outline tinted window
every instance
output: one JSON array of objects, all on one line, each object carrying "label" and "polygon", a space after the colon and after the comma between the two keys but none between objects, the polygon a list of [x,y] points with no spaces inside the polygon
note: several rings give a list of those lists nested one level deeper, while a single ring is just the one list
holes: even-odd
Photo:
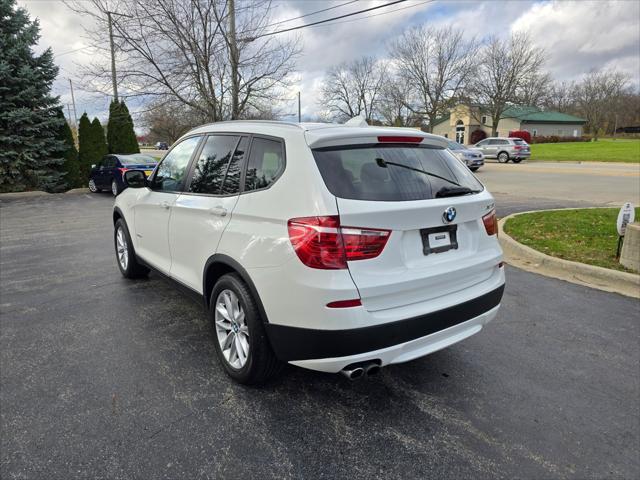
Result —
[{"label": "tinted window", "polygon": [[245,155],[248,145],[248,137],[243,137],[237,147],[229,165],[227,171],[222,188],[221,193],[224,195],[237,194],[240,190],[240,181],[241,171]]},{"label": "tinted window", "polygon": [[499,145],[500,143],[500,141],[498,140],[491,140],[487,143],[490,145]]},{"label": "tinted window", "polygon": [[488,144],[490,142],[487,140],[483,140],[477,143],[478,146],[483,146]]},{"label": "tinted window", "polygon": [[283,144],[278,141],[261,138],[254,138],[251,145],[251,150],[246,173],[245,190],[254,190],[268,187],[282,171],[284,167],[284,161]]},{"label": "tinted window", "polygon": [[519,145],[527,145],[527,144],[524,140],[520,139],[515,139],[513,140],[514,144]]},{"label": "tinted window", "polygon": [[121,156],[119,158],[120,162],[124,165],[146,164],[150,164],[157,163],[157,160],[151,156],[138,154],[131,154],[133,155]]},{"label": "tinted window", "polygon": [[238,141],[238,137],[234,136],[209,136],[201,152],[198,160],[195,164],[189,189],[190,192],[216,195],[220,194],[223,180],[230,160],[233,152]]},{"label": "tinted window", "polygon": [[448,148],[452,150],[462,150],[466,149],[466,147],[456,142],[451,141],[449,142],[448,143]]},{"label": "tinted window", "polygon": [[117,161],[115,157],[109,156],[104,159],[103,164],[104,168],[112,168],[116,167],[116,165]]},{"label": "tinted window", "polygon": [[[422,200],[433,198],[442,187],[454,187],[450,180],[473,190],[482,190],[482,186],[465,166],[460,162],[447,150],[440,148],[421,146],[370,145],[313,150],[313,154],[324,181],[331,193],[341,198],[361,200],[390,201]],[[441,179],[423,172],[429,172],[448,180]]]},{"label": "tinted window", "polygon": [[199,142],[201,137],[191,137],[184,140],[173,148],[165,157],[156,169],[156,172],[153,178],[151,186],[152,190],[169,191],[179,191],[182,187],[183,182],[190,159]]}]

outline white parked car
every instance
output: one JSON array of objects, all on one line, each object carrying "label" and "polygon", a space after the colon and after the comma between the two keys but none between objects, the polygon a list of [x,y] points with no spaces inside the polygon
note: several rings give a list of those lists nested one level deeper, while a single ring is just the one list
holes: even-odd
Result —
[{"label": "white parked car", "polygon": [[471,149],[466,146],[454,141],[448,141],[448,149],[456,156],[472,171],[477,171],[480,167],[484,165],[484,156],[481,151],[475,149]]},{"label": "white parked car", "polygon": [[448,346],[476,333],[497,314],[505,283],[493,198],[472,173],[447,150],[447,139],[423,133],[390,128],[260,121],[236,121],[206,125],[192,130],[177,141],[148,179],[143,171],[126,171],[129,188],[117,196],[113,216],[117,263],[125,278],[140,277],[153,268],[203,297],[212,324],[219,359],[230,376],[242,383],[261,383],[275,373],[283,362],[324,372],[341,372],[352,378],[376,372],[381,366],[409,361]]}]

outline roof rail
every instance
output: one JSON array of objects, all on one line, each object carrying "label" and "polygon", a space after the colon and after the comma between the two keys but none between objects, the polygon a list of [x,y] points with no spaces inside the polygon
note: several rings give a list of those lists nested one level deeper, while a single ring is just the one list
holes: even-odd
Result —
[{"label": "roof rail", "polygon": [[241,123],[242,124],[252,123],[265,124],[273,124],[283,126],[288,126],[296,128],[303,130],[306,130],[304,126],[296,122],[273,120],[225,120],[227,121],[213,122],[203,124],[193,128],[186,133],[189,133],[197,129],[198,129],[212,125]]}]

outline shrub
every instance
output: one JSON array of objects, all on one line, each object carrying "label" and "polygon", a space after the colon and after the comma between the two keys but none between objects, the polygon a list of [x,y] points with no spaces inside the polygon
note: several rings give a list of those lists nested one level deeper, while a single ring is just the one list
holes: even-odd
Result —
[{"label": "shrub", "polygon": [[471,144],[475,144],[487,138],[487,134],[483,130],[477,129],[471,133],[470,138],[470,142]]},{"label": "shrub", "polygon": [[592,140],[587,136],[576,137],[570,136],[565,136],[561,137],[554,135],[551,136],[538,136],[532,137],[531,143],[535,144],[542,143],[547,143],[584,142],[588,142]]},{"label": "shrub", "polygon": [[515,138],[519,138],[523,140],[528,143],[531,143],[531,134],[527,131],[510,131],[508,135],[510,137]]}]

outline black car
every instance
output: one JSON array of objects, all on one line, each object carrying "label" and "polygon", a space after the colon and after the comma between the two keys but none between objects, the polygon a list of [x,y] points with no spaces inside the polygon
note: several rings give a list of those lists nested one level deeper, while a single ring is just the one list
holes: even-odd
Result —
[{"label": "black car", "polygon": [[164,142],[157,142],[156,145],[156,149],[159,150],[168,150],[169,146],[168,147],[168,143]]},{"label": "black car", "polygon": [[157,165],[157,160],[150,156],[142,154],[111,154],[106,156],[96,165],[92,165],[89,180],[89,188],[91,192],[96,193],[101,191],[110,189],[114,196],[118,194],[127,187],[124,177],[124,173],[128,170],[134,169],[139,170],[144,170],[148,177]]}]

